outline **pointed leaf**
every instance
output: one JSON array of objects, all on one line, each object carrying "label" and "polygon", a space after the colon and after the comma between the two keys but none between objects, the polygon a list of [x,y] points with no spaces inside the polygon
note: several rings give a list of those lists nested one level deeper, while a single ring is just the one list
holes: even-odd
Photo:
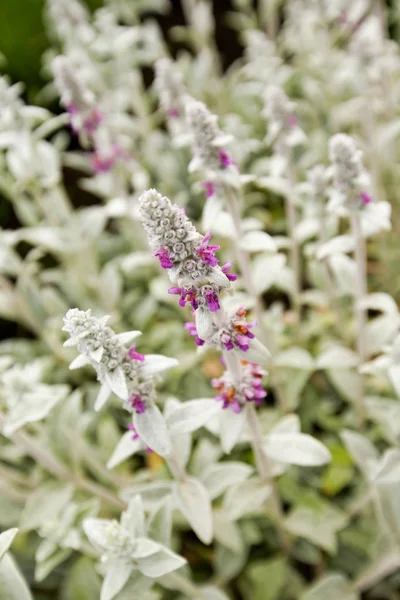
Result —
[{"label": "pointed leaf", "polygon": [[119,367],[118,367],[112,371],[107,371],[105,375],[106,382],[110,389],[120,398],[127,401],[129,395],[123,370]]},{"label": "pointed leaf", "polygon": [[0,561],[8,550],[11,545],[14,538],[18,532],[18,528],[13,528],[8,530],[1,533],[0,536]]},{"label": "pointed leaf", "polygon": [[107,463],[107,468],[112,469],[119,464],[131,456],[140,451],[144,449],[144,445],[140,438],[132,439],[132,432],[128,431],[123,435],[115,448],[113,453]]},{"label": "pointed leaf", "polygon": [[182,567],[187,562],[184,558],[176,554],[164,546],[158,552],[147,557],[138,559],[138,568],[147,577],[155,578],[163,576]]},{"label": "pointed leaf", "polygon": [[176,482],[175,489],[175,495],[178,507],[187,519],[191,527],[201,541],[206,544],[210,544],[213,536],[212,521],[212,513],[210,497],[207,491],[203,485],[198,479],[192,477],[188,477],[180,482]]},{"label": "pointed leaf", "polygon": [[146,408],[146,409],[142,414],[134,413],[134,424],[137,432],[144,443],[161,456],[168,456],[172,450],[171,442],[169,436],[166,423],[163,416],[157,406],[153,405]]},{"label": "pointed leaf", "polygon": [[145,376],[152,376],[170,369],[177,366],[179,364],[177,359],[160,355],[146,355],[145,360],[141,368],[142,372]]},{"label": "pointed leaf", "polygon": [[108,561],[106,573],[101,590],[100,600],[112,600],[122,589],[127,582],[133,570],[133,563],[122,559],[116,558]]},{"label": "pointed leaf", "polygon": [[263,445],[263,449],[266,454],[273,459],[281,462],[303,466],[318,466],[323,465],[331,460],[331,455],[328,449],[320,442],[308,434],[294,433],[275,433],[267,436],[266,440]]},{"label": "pointed leaf", "polygon": [[182,404],[171,413],[167,419],[167,423],[172,435],[177,435],[197,430],[205,424],[210,419],[220,412],[221,408],[217,401],[214,399],[195,399]]}]

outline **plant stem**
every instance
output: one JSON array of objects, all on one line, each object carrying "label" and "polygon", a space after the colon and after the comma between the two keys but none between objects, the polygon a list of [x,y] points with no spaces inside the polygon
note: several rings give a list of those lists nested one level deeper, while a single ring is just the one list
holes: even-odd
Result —
[{"label": "plant stem", "polygon": [[[261,479],[269,485],[271,490],[271,496],[270,496],[274,519],[278,530],[280,540],[283,548],[288,555],[290,552],[290,540],[284,528],[284,516],[275,482],[271,472],[269,460],[262,448],[262,434],[256,411],[254,406],[251,402],[242,410],[246,410],[247,421],[251,431],[251,443],[256,461],[257,469]],[[224,351],[223,355],[227,369],[230,373],[235,384],[240,383],[242,366],[238,357],[230,351]]]},{"label": "plant stem", "polygon": [[284,527],[284,514],[275,481],[272,475],[271,470],[270,462],[262,448],[262,433],[255,408],[253,404],[249,403],[250,404],[246,407],[248,424],[251,431],[251,442],[260,476],[264,480],[270,485],[271,491],[270,499],[275,523],[277,527],[280,540],[283,549],[289,556],[291,548],[291,544],[290,539]]},{"label": "plant stem", "polygon": [[300,305],[301,283],[301,266],[299,245],[295,234],[295,230],[297,222],[296,211],[296,204],[295,189],[296,181],[293,163],[292,150],[288,147],[286,151],[287,168],[289,187],[288,193],[285,198],[285,205],[286,217],[291,246],[290,245],[291,266],[294,276],[294,288],[292,298],[293,304],[293,308],[297,316],[297,322],[300,322]]},{"label": "plant stem", "polygon": [[[126,503],[121,500],[102,486],[94,482],[87,480],[81,475],[72,473],[65,468],[50,452],[39,444],[36,439],[21,430],[19,430],[10,436],[10,439],[28,455],[50,473],[59,478],[69,481],[76,487],[86,491],[99,498],[111,506],[122,510],[126,508]],[[4,415],[0,412],[0,430],[2,429],[5,421]]]},{"label": "plant stem", "polygon": [[[366,330],[365,332],[366,320],[365,310],[363,307],[363,302],[367,294],[367,278],[366,269],[367,263],[365,239],[362,234],[360,214],[358,209],[354,207],[351,211],[351,221],[352,231],[355,241],[355,258],[357,270],[356,292],[355,299],[355,307],[357,334],[357,350],[360,362],[360,366],[365,362],[366,356]],[[363,429],[365,421],[364,392],[364,384],[363,377],[360,373],[360,392],[358,397],[356,406],[358,425],[359,429]]]}]

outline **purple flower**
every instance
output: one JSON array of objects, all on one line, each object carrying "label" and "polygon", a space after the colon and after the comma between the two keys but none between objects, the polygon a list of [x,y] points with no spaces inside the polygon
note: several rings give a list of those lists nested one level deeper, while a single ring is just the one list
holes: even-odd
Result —
[{"label": "purple flower", "polygon": [[202,185],[205,190],[206,199],[207,198],[209,198],[213,196],[215,192],[215,187],[213,182],[209,181],[206,181],[202,183]]},{"label": "purple flower", "polygon": [[213,254],[221,247],[218,245],[207,245],[211,237],[211,232],[207,232],[204,236],[200,246],[196,251],[200,256],[203,262],[213,267],[217,265],[219,261]]},{"label": "purple flower", "polygon": [[145,358],[144,354],[143,354],[136,352],[136,344],[134,344],[129,348],[128,353],[129,357],[133,360],[137,360],[141,362],[144,362]]},{"label": "purple flower", "polygon": [[161,267],[165,269],[169,269],[173,267],[173,263],[167,250],[163,248],[161,248],[155,252],[154,256],[158,258],[160,263]]},{"label": "purple flower", "polygon": [[207,290],[204,294],[206,299],[207,304],[211,312],[215,312],[219,310],[220,308],[219,300],[217,295],[215,291],[211,290]]},{"label": "purple flower", "polygon": [[366,206],[367,205],[369,205],[373,201],[371,196],[366,192],[361,192],[360,196],[361,198],[362,204]]},{"label": "purple flower", "polygon": [[129,401],[133,409],[134,408],[135,409],[137,414],[141,414],[145,412],[146,408],[144,403],[141,397],[133,393],[129,399]]},{"label": "purple flower", "polygon": [[179,112],[177,108],[172,107],[172,108],[169,109],[167,113],[169,117],[173,119],[178,117],[179,116]]},{"label": "purple flower", "polygon": [[230,166],[231,165],[235,165],[235,161],[227,154],[225,150],[220,150],[219,153],[219,159],[222,167],[226,168]]},{"label": "purple flower", "polygon": [[296,115],[292,114],[289,114],[287,117],[286,121],[288,126],[290,127],[294,127],[298,125],[298,121]]},{"label": "purple flower", "polygon": [[261,404],[263,398],[266,397],[267,393],[262,386],[261,380],[264,373],[261,366],[241,360],[243,367],[242,380],[237,384],[233,384],[232,380],[227,372],[219,378],[213,379],[210,383],[217,392],[216,400],[222,401],[222,408],[225,409],[229,408],[236,413],[240,412],[243,407],[247,402],[254,401],[256,405]]},{"label": "purple flower", "polygon": [[233,273],[229,273],[230,268],[231,270],[232,265],[232,261],[227,261],[221,268],[222,272],[225,274],[229,281],[235,281],[239,278],[238,277],[237,275]]},{"label": "purple flower", "polygon": [[184,326],[185,328],[193,338],[194,336],[196,345],[200,346],[204,345],[205,341],[203,340],[198,336],[196,327],[195,323],[191,322],[187,322]]},{"label": "purple flower", "polygon": [[187,302],[189,302],[194,310],[198,309],[198,305],[195,288],[186,289],[182,287],[173,287],[168,290],[168,294],[180,295],[179,304],[181,307],[185,307]]},{"label": "purple flower", "polygon": [[96,174],[101,173],[107,172],[111,170],[115,164],[117,159],[124,157],[125,154],[123,150],[118,144],[114,144],[112,149],[112,153],[107,156],[102,156],[101,154],[97,149],[91,156],[91,160],[92,168]]},{"label": "purple flower", "polygon": [[100,109],[94,108],[90,114],[83,122],[83,128],[86,132],[90,134],[94,133],[94,132],[103,119],[103,114],[98,110]]}]

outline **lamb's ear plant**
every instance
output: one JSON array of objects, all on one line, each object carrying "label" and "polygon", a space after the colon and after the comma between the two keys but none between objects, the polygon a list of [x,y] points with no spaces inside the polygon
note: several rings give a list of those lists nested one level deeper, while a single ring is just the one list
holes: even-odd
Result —
[{"label": "lamb's ear plant", "polygon": [[[206,0],[184,0],[182,7],[185,23],[162,32],[163,16],[176,5],[165,0],[108,0],[92,14],[80,0],[47,0],[44,17],[51,46],[44,55],[42,75],[49,81],[35,99],[18,83],[0,77],[0,192],[13,220],[0,231],[0,317],[15,338],[0,342],[0,597],[9,600],[41,600],[43,594],[64,600],[234,600],[395,600],[400,569],[399,457],[400,429],[400,325],[397,270],[400,55],[395,34],[399,13],[382,2],[309,0],[234,1],[221,22]],[[230,64],[218,51],[224,26],[237,36],[242,55]]]}]

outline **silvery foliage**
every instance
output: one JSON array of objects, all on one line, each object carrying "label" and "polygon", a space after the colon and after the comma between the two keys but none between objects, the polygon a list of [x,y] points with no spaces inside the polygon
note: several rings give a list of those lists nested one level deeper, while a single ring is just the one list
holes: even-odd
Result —
[{"label": "silvery foliage", "polygon": [[[359,267],[353,256],[359,240],[346,221],[356,211],[375,258],[381,256],[376,234],[390,235],[390,200],[396,198],[397,182],[400,82],[398,43],[387,38],[384,19],[373,2],[290,0],[282,9],[278,44],[271,33],[277,3],[236,1],[228,19],[244,43],[244,57],[221,75],[211,4],[200,0],[182,2],[187,24],[170,32],[190,49],[172,60],[160,31],[143,13],[168,9],[167,2],[110,0],[93,15],[77,0],[48,0],[49,28],[57,48],[45,54],[45,70],[52,79],[41,98],[58,98],[65,113],[55,117],[48,110],[24,103],[21,85],[0,79],[0,183],[23,228],[0,232],[0,316],[21,325],[30,335],[1,346],[2,453],[1,493],[0,590],[14,600],[32,598],[7,548],[20,528],[13,550],[25,560],[25,539],[35,544],[36,580],[65,573],[62,592],[68,600],[139,597],[148,600],[166,597],[226,600],[234,587],[245,597],[358,600],[362,592],[387,599],[394,597],[400,561],[398,447],[400,439],[399,313],[395,299],[379,290],[358,297],[354,307],[365,315],[364,352],[355,351],[353,302]],[[153,250],[167,249],[174,266],[167,271],[174,286],[212,289],[220,295],[220,309],[213,313],[201,294],[195,317],[205,343],[195,353],[182,328],[182,319],[142,235],[139,220],[144,220]],[[244,399],[251,368],[239,362],[250,358],[259,363],[270,398],[257,409],[257,445]],[[262,306],[249,351],[227,350],[222,341],[232,337],[238,308]],[[197,253],[205,231],[213,231],[223,259],[238,261],[239,283],[233,287],[219,267],[200,262]],[[188,554],[189,563],[201,553],[219,586],[193,583],[183,559],[173,552],[190,530],[198,537]],[[61,164],[83,172],[79,185],[99,197],[99,205],[74,211],[64,187]],[[299,248],[305,290],[299,290],[300,320],[292,311],[293,273],[289,252],[295,241]],[[213,397],[207,381],[222,378],[229,399],[234,385],[244,393],[238,414]],[[160,354],[142,356],[129,345],[142,328],[147,349],[179,358],[179,363],[156,396],[157,374],[178,364]],[[80,354],[67,370],[75,350],[62,346],[61,321],[70,306],[85,307],[68,313],[67,331]],[[280,205],[287,197],[294,201],[295,227],[286,235]],[[303,564],[321,566],[321,556],[328,572],[306,585]],[[287,533],[293,562],[284,557],[276,532]],[[155,86],[147,90],[140,69],[155,66]],[[354,407],[361,397],[367,423],[359,432]],[[69,152],[67,122],[78,135],[80,150]],[[224,375],[211,349],[223,351],[231,360]],[[256,341],[271,332],[271,358]],[[203,223],[196,228],[179,209],[184,206]],[[98,518],[125,510],[120,522]],[[265,547],[265,556],[253,562],[254,548]],[[175,200],[176,206],[156,191],[144,192],[152,185]],[[107,318],[91,316],[109,313],[119,335],[108,326]],[[99,384],[88,370],[75,371],[79,365],[94,368]],[[378,268],[367,272],[376,287]],[[206,555],[199,544],[214,544]],[[147,406],[139,413],[137,396]],[[135,428],[124,433],[125,419]],[[25,257],[21,241],[31,248]],[[112,392],[118,399],[105,405]],[[282,397],[285,415],[277,406]]]},{"label": "silvery foliage", "polygon": [[154,580],[180,568],[186,563],[185,559],[173,552],[163,544],[150,539],[148,531],[150,523],[146,523],[143,505],[140,496],[137,496],[130,501],[126,511],[122,513],[120,521],[103,519],[84,519],[83,526],[86,534],[92,544],[100,551],[102,560],[102,568],[104,572],[104,579],[100,596],[100,600],[112,600],[124,587],[135,572],[139,571],[139,576],[135,578],[131,593],[137,587],[142,586],[146,588],[150,588]]}]

